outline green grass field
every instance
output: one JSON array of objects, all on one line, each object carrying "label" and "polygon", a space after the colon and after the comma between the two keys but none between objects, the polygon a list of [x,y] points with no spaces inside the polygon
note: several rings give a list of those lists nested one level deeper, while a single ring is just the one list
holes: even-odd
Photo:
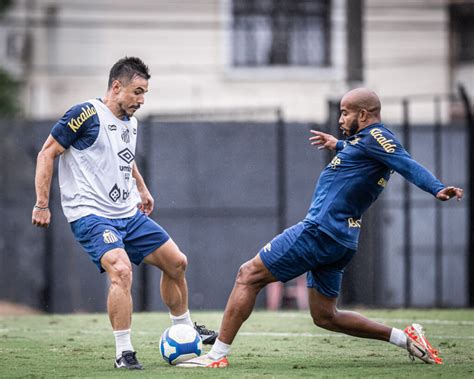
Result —
[{"label": "green grass field", "polygon": [[[364,314],[389,325],[402,328],[414,320],[423,324],[432,345],[440,349],[445,365],[427,365],[419,361],[412,363],[404,350],[387,343],[360,339],[328,332],[312,325],[308,312],[255,312],[242,328],[233,345],[233,352],[229,359],[231,366],[225,369],[186,369],[169,366],[160,357],[158,345],[161,332],[170,325],[168,315],[163,313],[134,314],[132,341],[145,370],[132,372],[113,369],[114,343],[107,316],[103,314],[0,317],[0,378],[43,378],[70,377],[93,378],[118,377],[151,378],[160,377],[185,378],[225,378],[360,377],[385,377],[390,378],[417,377],[474,378],[474,310],[363,310]],[[222,314],[218,312],[192,312],[195,321],[217,329]]]}]

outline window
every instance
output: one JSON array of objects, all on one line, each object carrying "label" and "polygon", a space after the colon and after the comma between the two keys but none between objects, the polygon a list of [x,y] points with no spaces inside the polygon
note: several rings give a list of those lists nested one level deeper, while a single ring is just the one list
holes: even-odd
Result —
[{"label": "window", "polygon": [[329,18],[330,0],[233,0],[232,5],[233,22],[232,27],[232,39],[233,47],[232,64],[236,67],[257,67],[280,66],[315,67],[325,67],[329,65],[330,17]]},{"label": "window", "polygon": [[451,21],[453,36],[453,48],[454,58],[457,63],[474,62],[474,4],[455,4],[451,6]]}]

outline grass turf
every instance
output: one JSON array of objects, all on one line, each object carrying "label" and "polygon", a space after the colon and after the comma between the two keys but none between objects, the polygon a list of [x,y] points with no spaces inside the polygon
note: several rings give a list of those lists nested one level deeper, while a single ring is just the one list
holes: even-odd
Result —
[{"label": "grass turf", "polygon": [[[229,369],[186,369],[169,366],[160,356],[158,344],[161,333],[170,323],[168,315],[164,313],[141,313],[134,315],[132,340],[140,361],[144,366],[144,371],[128,371],[113,369],[114,341],[107,315],[103,314],[13,316],[0,318],[0,378],[56,378],[66,377],[97,378],[118,377],[151,378],[157,377],[188,378],[293,378],[318,377],[322,378],[373,377],[399,378],[412,377],[438,377],[455,378],[474,377],[474,310],[363,310],[362,313],[389,325],[402,328],[414,321],[420,322],[426,329],[428,338],[434,347],[439,347],[445,365],[427,365],[419,361],[411,362],[404,350],[383,342],[355,338],[326,331],[313,325],[308,312],[278,312],[256,311],[246,322],[234,342]],[[217,328],[223,314],[219,312],[192,312],[193,319],[212,328]]]}]

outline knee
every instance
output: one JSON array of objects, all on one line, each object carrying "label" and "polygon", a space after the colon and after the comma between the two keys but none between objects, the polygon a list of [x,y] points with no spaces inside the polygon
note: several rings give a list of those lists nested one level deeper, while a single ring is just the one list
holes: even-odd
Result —
[{"label": "knee", "polygon": [[264,285],[261,281],[256,270],[255,271],[254,265],[252,261],[249,261],[240,266],[237,274],[236,281],[236,285],[241,285],[249,287],[254,287],[258,289],[262,288]]},{"label": "knee", "polygon": [[186,255],[181,252],[179,252],[178,256],[169,264],[167,268],[166,273],[173,278],[179,278],[184,277],[185,272],[188,264]]},{"label": "knee", "polygon": [[119,261],[112,266],[112,270],[109,273],[110,280],[112,285],[116,285],[125,288],[131,287],[132,281],[132,270],[131,265],[124,262]]},{"label": "knee", "polygon": [[312,319],[313,319],[313,323],[317,326],[326,329],[330,329],[334,326],[336,313],[337,313],[337,310],[318,310],[316,311],[311,313]]}]

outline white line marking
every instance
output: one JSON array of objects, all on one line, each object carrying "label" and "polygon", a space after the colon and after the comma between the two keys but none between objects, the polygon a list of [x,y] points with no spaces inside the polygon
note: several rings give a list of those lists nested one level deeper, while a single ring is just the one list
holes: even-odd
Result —
[{"label": "white line marking", "polygon": [[[429,319],[411,319],[389,318],[383,318],[373,317],[375,318],[368,317],[374,320],[385,323],[407,323],[409,324],[413,322],[424,324],[447,325],[474,325],[474,321],[470,320],[451,320]],[[281,313],[276,317],[289,318],[310,318],[310,314],[296,313]]]}]

